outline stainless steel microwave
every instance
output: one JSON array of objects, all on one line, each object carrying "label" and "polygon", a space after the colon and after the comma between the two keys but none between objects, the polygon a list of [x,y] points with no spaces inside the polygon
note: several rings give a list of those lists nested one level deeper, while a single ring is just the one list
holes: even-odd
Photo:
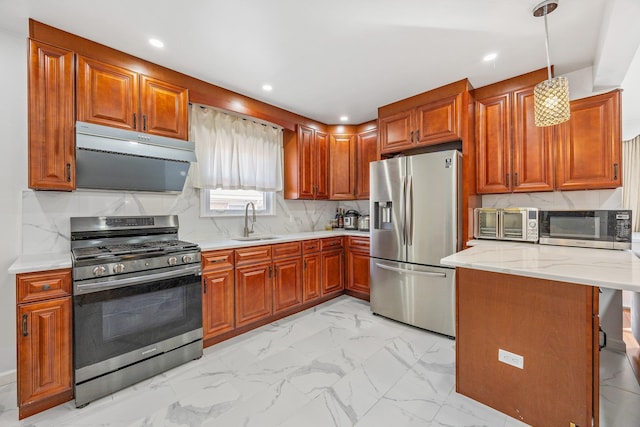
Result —
[{"label": "stainless steel microwave", "polygon": [[631,241],[632,233],[631,228],[632,210],[540,210],[540,244],[571,246],[610,249],[631,249]]},{"label": "stainless steel microwave", "polygon": [[534,208],[476,208],[474,211],[474,237],[480,239],[489,239],[538,242],[538,209]]}]

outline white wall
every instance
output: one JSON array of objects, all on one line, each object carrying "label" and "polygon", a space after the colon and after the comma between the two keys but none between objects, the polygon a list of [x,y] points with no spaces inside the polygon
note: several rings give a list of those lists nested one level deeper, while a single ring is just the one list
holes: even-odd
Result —
[{"label": "white wall", "polygon": [[0,378],[5,373],[15,368],[16,351],[15,346],[15,276],[7,274],[7,270],[20,253],[21,249],[21,190],[27,186],[27,74],[26,68],[27,58],[27,45],[24,37],[0,31],[0,94],[0,129],[2,129],[0,163],[0,226],[2,230],[2,242],[0,246]]}]

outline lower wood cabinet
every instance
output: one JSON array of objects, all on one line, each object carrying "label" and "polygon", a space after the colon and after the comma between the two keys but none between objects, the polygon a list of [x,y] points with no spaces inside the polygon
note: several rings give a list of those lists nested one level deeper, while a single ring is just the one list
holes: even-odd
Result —
[{"label": "lower wood cabinet", "polygon": [[312,240],[303,241],[303,302],[307,302],[322,297],[321,282],[321,248],[319,239]]},{"label": "lower wood cabinet", "polygon": [[72,322],[71,273],[70,269],[64,269],[16,275],[17,291],[17,387],[19,418],[24,418],[67,401],[73,399],[72,374]]},{"label": "lower wood cabinet", "polygon": [[235,329],[235,310],[234,303],[235,299],[234,282],[234,250],[229,250],[202,252],[203,273],[202,278],[203,316],[203,339],[206,340]]},{"label": "lower wood cabinet", "polygon": [[302,258],[301,242],[291,242],[273,246],[273,313],[275,314],[302,304],[303,299],[302,294]]},{"label": "lower wood cabinet", "polygon": [[322,246],[321,259],[321,281],[322,295],[326,295],[331,293],[340,291],[344,289],[344,260],[343,237],[335,237],[322,239],[321,248]]},{"label": "lower wood cabinet", "polygon": [[369,237],[363,237],[349,236],[347,239],[347,245],[346,280],[345,291],[350,295],[364,299],[369,300],[370,291],[369,282],[369,254],[370,250]]},{"label": "lower wood cabinet", "polygon": [[272,283],[273,267],[271,261],[267,262],[252,264],[235,268],[235,280],[236,298],[235,302],[236,316],[236,327],[240,327],[253,323],[271,315],[273,313],[272,294]]}]

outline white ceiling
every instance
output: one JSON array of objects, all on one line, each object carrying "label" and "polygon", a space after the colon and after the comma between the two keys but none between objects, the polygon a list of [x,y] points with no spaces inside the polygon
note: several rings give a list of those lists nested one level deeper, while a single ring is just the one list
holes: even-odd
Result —
[{"label": "white ceiling", "polygon": [[[340,115],[349,115],[349,123],[357,124],[376,118],[378,107],[466,77],[475,88],[546,66],[543,18],[532,17],[532,10],[539,0],[200,0],[113,0],[98,2],[83,0],[0,0],[0,28],[26,36],[29,17],[214,84],[328,124],[338,123]],[[640,13],[639,0],[561,0],[558,9],[549,16],[550,54],[557,74],[563,74],[590,66],[594,66],[594,81],[601,87],[620,87],[640,41],[640,31],[629,32]],[[147,44],[150,36],[163,40],[166,48],[159,50]],[[499,53],[495,61],[483,62],[483,56],[491,52]],[[265,82],[275,88],[269,94],[260,89]]]}]

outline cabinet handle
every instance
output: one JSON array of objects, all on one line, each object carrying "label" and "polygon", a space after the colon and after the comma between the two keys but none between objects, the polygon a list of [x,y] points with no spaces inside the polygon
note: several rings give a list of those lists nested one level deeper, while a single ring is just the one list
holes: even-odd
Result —
[{"label": "cabinet handle", "polygon": [[410,139],[413,144],[414,141],[414,133],[412,130],[410,133]]},{"label": "cabinet handle", "polygon": [[137,127],[137,118],[136,113],[133,113],[133,129],[136,129]]},{"label": "cabinet handle", "polygon": [[23,317],[23,336],[28,336],[28,314],[24,314]]},{"label": "cabinet handle", "polygon": [[67,163],[66,166],[67,183],[71,181],[71,167],[70,163]]},{"label": "cabinet handle", "polygon": [[509,173],[505,174],[506,186],[509,187],[509,174],[507,174]]},{"label": "cabinet handle", "polygon": [[204,288],[203,291],[205,295],[207,292],[207,282],[205,278],[203,281]]},{"label": "cabinet handle", "polygon": [[269,278],[272,278],[273,267],[271,265],[269,268]]},{"label": "cabinet handle", "polygon": [[614,163],[613,168],[614,166],[614,180],[616,180],[618,179],[619,167],[618,163]]},{"label": "cabinet handle", "polygon": [[143,115],[143,130],[146,131],[147,129],[147,116],[145,115]]},{"label": "cabinet handle", "polygon": [[514,173],[514,187],[517,187],[518,185],[518,173],[516,173],[518,172]]},{"label": "cabinet handle", "polygon": [[307,260],[304,260],[303,265],[303,269],[305,269],[306,271],[307,265]]},{"label": "cabinet handle", "polygon": [[277,266],[274,266],[274,277],[277,277]]}]

